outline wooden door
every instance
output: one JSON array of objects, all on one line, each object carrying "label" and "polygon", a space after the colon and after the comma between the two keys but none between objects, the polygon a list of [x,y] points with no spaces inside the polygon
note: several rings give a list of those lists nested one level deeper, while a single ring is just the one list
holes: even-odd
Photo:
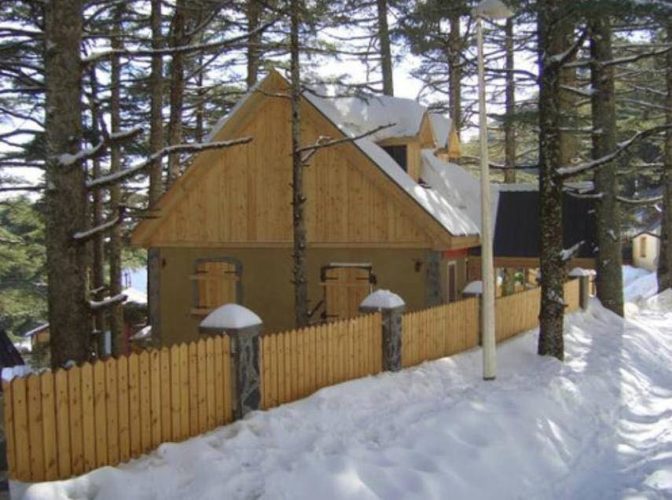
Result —
[{"label": "wooden door", "polygon": [[227,261],[199,261],[196,266],[196,273],[191,277],[195,281],[194,294],[194,307],[191,314],[206,315],[216,308],[227,303],[237,303],[239,299],[238,294],[240,276],[236,268],[235,264]]},{"label": "wooden door", "polygon": [[353,317],[359,314],[359,305],[372,291],[371,266],[345,266],[341,267],[335,266],[323,269],[322,284],[324,291],[325,310],[326,320],[333,320]]}]

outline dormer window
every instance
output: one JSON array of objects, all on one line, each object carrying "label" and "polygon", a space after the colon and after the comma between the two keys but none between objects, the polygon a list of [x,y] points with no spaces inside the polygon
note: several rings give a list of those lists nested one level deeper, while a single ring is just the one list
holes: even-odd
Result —
[{"label": "dormer window", "polygon": [[408,171],[407,156],[407,145],[394,145],[392,146],[383,146],[383,148],[395,161],[406,173]]}]

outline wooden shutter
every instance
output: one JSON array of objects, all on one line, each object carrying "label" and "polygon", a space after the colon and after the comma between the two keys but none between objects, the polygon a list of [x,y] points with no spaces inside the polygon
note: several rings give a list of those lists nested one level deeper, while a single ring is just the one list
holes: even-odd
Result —
[{"label": "wooden shutter", "polygon": [[336,266],[324,268],[323,273],[323,282],[326,319],[331,320],[353,317],[359,315],[359,305],[372,291],[371,266],[345,266],[341,267]]},{"label": "wooden shutter", "polygon": [[191,277],[195,282],[194,292],[195,296],[194,307],[191,314],[202,315],[206,315],[216,308],[227,303],[236,303],[238,300],[239,276],[237,272],[235,264],[225,261],[199,261],[196,267],[196,273]]}]

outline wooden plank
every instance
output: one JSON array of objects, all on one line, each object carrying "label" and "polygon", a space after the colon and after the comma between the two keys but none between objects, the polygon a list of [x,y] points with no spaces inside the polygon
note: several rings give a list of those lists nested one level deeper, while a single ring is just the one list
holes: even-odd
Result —
[{"label": "wooden plank", "polygon": [[291,332],[286,332],[282,334],[284,338],[283,340],[285,348],[285,376],[286,392],[284,402],[292,401],[294,398],[294,383],[292,378],[293,376],[293,358],[292,339]]},{"label": "wooden plank", "polygon": [[161,355],[160,351],[155,349],[149,353],[149,360],[150,364],[149,369],[150,395],[150,429],[151,433],[150,446],[151,449],[156,448],[162,441],[162,403],[161,399],[162,385],[161,372]]},{"label": "wooden plank", "polygon": [[31,472],[30,442],[28,417],[27,382],[25,378],[14,378],[11,382],[12,387],[11,392],[13,396],[13,400],[12,404],[14,409],[15,435],[16,465],[16,479],[23,481],[31,481],[32,477]]},{"label": "wooden plank", "polygon": [[104,362],[105,374],[105,393],[107,428],[107,444],[108,464],[115,465],[120,462],[119,451],[119,407],[118,403],[119,391],[117,380],[117,372],[118,360],[112,358]]},{"label": "wooden plank", "polygon": [[6,453],[9,476],[9,479],[14,479],[16,475],[16,464],[15,425],[13,398],[13,386],[10,381],[2,380],[3,396],[3,406],[6,446]]},{"label": "wooden plank", "polygon": [[96,448],[95,417],[93,366],[90,363],[84,363],[81,367],[82,415],[82,433],[84,457],[84,471],[90,471],[96,467]]},{"label": "wooden plank", "polygon": [[148,351],[142,351],[138,357],[139,363],[139,376],[140,396],[139,400],[140,426],[140,437],[142,454],[151,450],[151,405],[150,382],[150,355]]},{"label": "wooden plank", "polygon": [[40,376],[41,386],[40,390],[41,394],[42,417],[43,427],[42,431],[44,442],[44,480],[54,480],[58,478],[58,453],[56,438],[57,427],[56,423],[54,375],[50,372],[45,372]]},{"label": "wooden plank", "polygon": [[180,365],[180,435],[180,440],[187,439],[190,435],[190,421],[189,368],[189,355],[188,346],[185,344],[181,344],[179,349]]},{"label": "wooden plank", "polygon": [[225,384],[223,368],[223,342],[221,336],[216,336],[213,340],[214,381],[215,425],[216,426],[222,425],[225,421],[224,402],[224,382]]},{"label": "wooden plank", "polygon": [[42,403],[41,392],[41,383],[39,375],[31,375],[26,379],[28,411],[28,425],[31,481],[43,481],[45,477],[44,456],[43,425]]},{"label": "wooden plank", "polygon": [[[67,375],[67,389],[68,393],[64,404],[68,405],[69,425],[71,460],[71,471],[73,475],[78,475],[83,473],[85,469],[84,460],[84,435],[82,415],[83,413],[83,397],[81,379],[81,367],[74,367],[65,372]],[[67,422],[59,417],[59,431],[63,429]]]},{"label": "wooden plank", "polygon": [[196,436],[199,432],[198,405],[199,404],[198,383],[198,349],[196,343],[194,342],[188,344],[188,359],[189,381],[189,432],[188,436]]},{"label": "wooden plank", "polygon": [[206,357],[205,342],[201,340],[196,342],[197,352],[197,379],[198,401],[198,420],[197,433],[200,434],[207,430],[207,374]]},{"label": "wooden plank", "polygon": [[128,389],[129,411],[130,445],[130,457],[138,457],[142,452],[141,429],[140,404],[140,378],[139,355],[133,354],[128,357]]},{"label": "wooden plank", "polygon": [[286,386],[287,380],[286,376],[285,353],[284,333],[279,333],[274,335],[278,359],[277,376],[277,388],[278,394],[277,403],[278,405],[283,404],[286,400]]},{"label": "wooden plank", "polygon": [[305,361],[305,328],[300,330],[296,330],[294,334],[297,346],[297,372],[296,376],[297,384],[297,394],[295,399],[297,399],[305,397],[306,386]]},{"label": "wooden plank", "polygon": [[180,365],[180,346],[174,345],[169,349],[170,361],[170,392],[171,390],[170,401],[171,429],[171,440],[178,441],[182,439],[181,428],[181,388]]},{"label": "wooden plank", "polygon": [[129,410],[129,389],[128,366],[128,357],[124,356],[116,360],[118,392],[117,404],[118,406],[118,422],[119,436],[118,440],[119,454],[119,458],[121,462],[127,462],[130,458],[130,433]]},{"label": "wooden plank", "polygon": [[107,418],[106,395],[106,384],[105,367],[103,363],[99,361],[93,364],[92,368],[94,381],[93,385],[94,393],[94,423],[96,458],[95,457],[96,468],[107,465]]},{"label": "wooden plank", "polygon": [[201,342],[205,344],[206,381],[206,422],[205,424],[206,430],[210,430],[214,429],[216,424],[215,411],[215,397],[214,374],[214,343],[211,337]]},{"label": "wooden plank", "polygon": [[160,369],[159,381],[160,387],[160,414],[161,432],[159,442],[168,442],[173,440],[172,431],[172,425],[171,394],[173,388],[171,384],[171,353],[169,349],[164,347],[160,351],[159,357]]}]

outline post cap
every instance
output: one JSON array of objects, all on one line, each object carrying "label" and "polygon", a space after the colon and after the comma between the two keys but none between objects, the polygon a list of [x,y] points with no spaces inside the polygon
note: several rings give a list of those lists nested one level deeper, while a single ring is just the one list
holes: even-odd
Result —
[{"label": "post cap", "polygon": [[388,290],[377,290],[366,297],[360,304],[360,309],[373,310],[382,310],[395,309],[406,306],[404,300],[398,295]]},{"label": "post cap", "polygon": [[240,305],[231,303],[223,305],[211,312],[200,324],[200,329],[204,331],[242,329],[251,327],[261,325],[262,321],[260,317],[250,310]]}]

